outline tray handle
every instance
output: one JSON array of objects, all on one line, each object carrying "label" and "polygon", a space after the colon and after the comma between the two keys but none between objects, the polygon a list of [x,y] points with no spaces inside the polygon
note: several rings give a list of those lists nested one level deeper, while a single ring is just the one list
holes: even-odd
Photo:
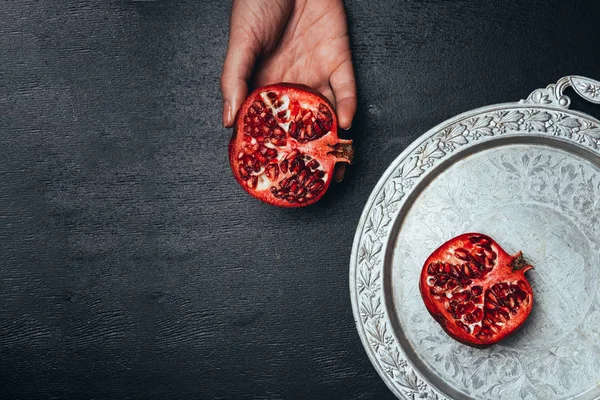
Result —
[{"label": "tray handle", "polygon": [[546,88],[535,90],[527,99],[519,101],[522,104],[528,104],[553,105],[562,108],[568,108],[571,101],[569,97],[563,94],[564,90],[572,86],[576,93],[589,102],[596,104],[600,104],[600,82],[586,77],[571,75],[559,79],[556,84],[549,84]]}]

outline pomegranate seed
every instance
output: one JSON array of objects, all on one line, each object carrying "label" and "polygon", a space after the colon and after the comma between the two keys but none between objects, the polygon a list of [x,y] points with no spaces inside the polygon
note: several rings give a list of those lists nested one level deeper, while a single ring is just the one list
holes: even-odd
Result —
[{"label": "pomegranate seed", "polygon": [[435,272],[435,265],[432,263],[430,263],[428,267],[427,272],[430,274],[434,274]]},{"label": "pomegranate seed", "polygon": [[492,261],[496,260],[497,256],[498,255],[494,252],[490,250],[486,249],[484,249],[484,251],[485,255],[488,260]]},{"label": "pomegranate seed", "polygon": [[306,192],[306,188],[304,187],[300,187],[297,192],[297,195],[300,196],[304,195]]},{"label": "pomegranate seed", "polygon": [[293,160],[294,159],[298,156],[300,155],[300,153],[297,149],[293,149],[285,158],[289,160]]},{"label": "pomegranate seed", "polygon": [[288,132],[289,135],[293,137],[296,137],[297,135],[297,131],[298,127],[296,123],[297,122],[292,121],[289,125]]},{"label": "pomegranate seed", "polygon": [[288,172],[288,161],[284,159],[280,164],[280,168],[282,173],[284,173],[284,174]]},{"label": "pomegranate seed", "polygon": [[512,295],[508,297],[508,304],[510,308],[515,308],[517,305],[517,303],[514,297]]},{"label": "pomegranate seed", "polygon": [[326,105],[321,103],[318,108],[319,113],[324,114],[322,115],[327,115],[331,116],[329,109]]},{"label": "pomegranate seed", "polygon": [[471,290],[473,295],[478,296],[482,294],[483,290],[484,289],[480,286],[473,286]]},{"label": "pomegranate seed", "polygon": [[451,270],[449,274],[457,278],[460,276],[460,272],[459,268],[455,265],[453,265]]},{"label": "pomegranate seed", "polygon": [[284,138],[276,136],[271,136],[271,140],[270,138],[271,143],[277,146],[285,146],[286,143]]},{"label": "pomegranate seed", "polygon": [[267,114],[265,117],[265,122],[268,127],[273,128],[277,126],[277,123],[274,116],[271,114]]},{"label": "pomegranate seed", "polygon": [[325,175],[325,172],[322,170],[317,170],[315,173],[315,174],[317,177],[322,179]]},{"label": "pomegranate seed", "polygon": [[279,175],[279,168],[277,164],[269,164],[265,171],[266,176],[272,181],[277,179]]},{"label": "pomegranate seed", "polygon": [[465,324],[461,321],[458,321],[457,324],[459,326],[468,334],[471,332],[469,326]]},{"label": "pomegranate seed", "polygon": [[306,133],[304,128],[303,127],[299,129],[298,134],[297,140],[302,141],[304,141],[306,137]]},{"label": "pomegranate seed", "polygon": [[305,164],[302,158],[298,157],[292,161],[290,168],[292,172],[293,173],[297,174],[298,173],[305,168]]},{"label": "pomegranate seed", "polygon": [[457,293],[452,297],[457,301],[464,302],[470,300],[471,295],[470,291],[466,290],[465,291]]},{"label": "pomegranate seed", "polygon": [[317,161],[313,159],[307,165],[306,163],[306,167],[314,170],[315,169],[319,167],[320,165]]},{"label": "pomegranate seed", "polygon": [[462,248],[459,248],[454,251],[454,255],[461,260],[466,261],[468,261],[470,258],[470,253],[466,251],[466,250]]},{"label": "pomegranate seed", "polygon": [[306,180],[307,176],[307,172],[306,170],[302,170],[298,175],[297,179],[299,183],[304,184]]},{"label": "pomegranate seed", "polygon": [[239,167],[239,172],[243,179],[247,179],[249,175],[249,174],[246,170],[243,165],[240,164]]},{"label": "pomegranate seed", "polygon": [[294,202],[295,198],[294,196],[289,196],[285,198],[287,199],[286,200],[291,203]]},{"label": "pomegranate seed", "polygon": [[473,272],[469,264],[464,264],[462,270],[463,274],[469,278],[472,278],[473,276]]},{"label": "pomegranate seed", "polygon": [[306,128],[306,135],[309,137],[307,138],[312,138],[316,135],[315,134],[313,130],[312,125],[308,125]]},{"label": "pomegranate seed", "polygon": [[305,186],[309,187],[318,179],[314,176],[316,175],[308,175],[308,177],[305,182],[304,181]]},{"label": "pomegranate seed", "polygon": [[250,187],[252,189],[256,188],[258,182],[258,178],[255,176],[254,176],[247,180],[248,187]]},{"label": "pomegranate seed", "polygon": [[265,156],[269,158],[276,158],[278,154],[277,150],[270,148],[265,152]]},{"label": "pomegranate seed", "polygon": [[324,186],[325,183],[321,180],[317,180],[311,187],[310,189],[314,192],[317,191],[317,192],[322,190]]},{"label": "pomegranate seed", "polygon": [[297,202],[302,203],[303,203],[307,201],[307,199],[303,197],[299,197],[298,199],[297,197]]},{"label": "pomegranate seed", "polygon": [[325,130],[322,123],[318,120],[316,120],[313,126],[314,131],[317,136],[320,137],[325,133],[324,130]]},{"label": "pomegranate seed", "polygon": [[444,268],[443,272],[447,274],[450,273],[451,269],[451,264],[447,263],[444,263]]},{"label": "pomegranate seed", "polygon": [[[256,153],[256,158],[259,164],[263,166],[267,164],[268,164],[268,159],[264,156],[262,154],[258,153],[257,155]],[[259,168],[260,170],[260,165]]]},{"label": "pomegranate seed", "polygon": [[277,113],[277,117],[281,120],[285,120],[283,119],[285,118],[287,114],[287,110],[282,110]]},{"label": "pomegranate seed", "polygon": [[515,294],[516,300],[519,302],[523,302],[527,297],[527,293],[524,292],[519,290]]},{"label": "pomegranate seed", "polygon": [[491,243],[489,240],[489,239],[482,237],[481,236],[477,242],[478,245],[485,248],[490,248],[491,250]]},{"label": "pomegranate seed", "polygon": [[268,99],[269,98],[270,100],[274,100],[277,96],[278,95],[274,92],[271,91],[266,93]]}]

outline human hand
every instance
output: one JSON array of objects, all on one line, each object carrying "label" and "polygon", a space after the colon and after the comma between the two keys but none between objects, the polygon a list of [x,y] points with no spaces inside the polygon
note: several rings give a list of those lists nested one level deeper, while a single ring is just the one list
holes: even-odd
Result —
[{"label": "human hand", "polygon": [[[257,87],[280,82],[289,82],[307,85],[319,91],[329,99],[336,109],[339,126],[344,129],[349,129],[357,107],[356,88],[345,12],[342,0],[233,0],[228,50],[221,77],[221,88],[223,95],[223,124],[227,127],[232,127],[237,112],[248,94],[248,84]],[[336,169],[336,180],[341,180],[346,164],[337,164]]]}]

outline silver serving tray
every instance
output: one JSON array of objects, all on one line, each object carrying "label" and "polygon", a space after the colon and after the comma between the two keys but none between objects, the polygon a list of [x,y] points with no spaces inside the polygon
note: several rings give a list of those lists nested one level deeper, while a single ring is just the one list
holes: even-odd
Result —
[{"label": "silver serving tray", "polygon": [[[570,99],[562,93],[570,86],[587,101],[600,104],[600,82],[583,77],[568,76],[516,103],[494,105],[467,112],[440,124],[418,139],[397,158],[382,176],[368,200],[356,232],[350,264],[350,290],[357,329],[371,361],[390,389],[401,399],[600,399],[600,121],[586,114],[569,110]],[[418,279],[424,261],[440,244],[459,234],[472,231],[482,232],[496,239],[508,252],[516,253],[519,249],[536,268],[527,274],[534,289],[535,301],[533,311],[523,327],[506,340],[488,349],[476,349],[460,344],[446,335],[426,310],[418,290]]]}]

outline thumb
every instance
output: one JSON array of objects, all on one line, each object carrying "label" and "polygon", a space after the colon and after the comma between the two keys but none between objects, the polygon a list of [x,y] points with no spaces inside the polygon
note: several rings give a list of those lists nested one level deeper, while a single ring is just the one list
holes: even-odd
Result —
[{"label": "thumb", "polygon": [[256,60],[261,50],[261,46],[255,36],[249,33],[238,26],[232,20],[228,48],[222,71],[220,84],[223,97],[223,125],[226,127],[232,127],[236,113],[248,94],[248,81],[252,74]]}]

